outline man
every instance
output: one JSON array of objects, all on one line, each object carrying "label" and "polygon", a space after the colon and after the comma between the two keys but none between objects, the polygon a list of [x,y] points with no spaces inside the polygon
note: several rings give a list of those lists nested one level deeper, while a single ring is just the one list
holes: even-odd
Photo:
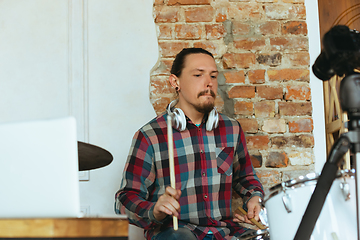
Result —
[{"label": "man", "polygon": [[[214,104],[218,86],[217,81],[218,72],[214,58],[210,52],[200,48],[189,48],[181,51],[174,60],[169,79],[170,83],[176,90],[178,97],[175,108],[171,103],[166,112],[158,116],[143,127],[135,134],[125,168],[120,190],[116,194],[115,212],[128,214],[129,222],[145,229],[145,238],[150,239],[228,239],[241,235],[246,229],[240,226],[239,222],[249,222],[250,218],[259,219],[260,206],[259,201],[263,196],[263,189],[254,171],[246,146],[245,137],[240,125],[237,121],[217,112],[214,108]],[[167,127],[166,120],[169,113],[175,122],[173,130],[176,189],[170,187],[169,159],[167,141]],[[243,198],[248,212],[247,216],[233,215],[231,207],[232,188]],[[178,218],[179,230],[173,230],[173,215]]]}]

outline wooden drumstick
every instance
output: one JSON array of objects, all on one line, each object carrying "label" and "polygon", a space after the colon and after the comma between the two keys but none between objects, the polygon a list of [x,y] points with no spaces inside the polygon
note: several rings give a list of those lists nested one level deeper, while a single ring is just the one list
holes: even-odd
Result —
[{"label": "wooden drumstick", "polygon": [[[171,114],[168,114],[167,119],[167,125],[168,145],[169,159],[170,179],[170,184],[173,189],[176,189],[175,170],[174,161],[174,155],[173,150],[174,152],[173,141],[172,123],[172,119],[170,115]],[[175,216],[173,216],[173,224],[175,232],[177,229],[178,231],[178,218]]]},{"label": "wooden drumstick", "polygon": [[[259,229],[266,229],[266,227],[264,225],[257,221],[253,218],[249,219],[252,223],[256,225]],[[247,212],[240,206],[239,205],[238,210],[245,215],[247,215]]]}]

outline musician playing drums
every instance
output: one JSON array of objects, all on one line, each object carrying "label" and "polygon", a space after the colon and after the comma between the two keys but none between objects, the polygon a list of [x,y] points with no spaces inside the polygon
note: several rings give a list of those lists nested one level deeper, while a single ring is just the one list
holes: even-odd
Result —
[{"label": "musician playing drums", "polygon": [[[146,239],[164,239],[168,240],[179,239],[235,239],[247,229],[238,224],[242,222],[252,223],[248,219],[259,220],[260,205],[259,200],[263,198],[263,188],[253,168],[247,148],[244,133],[239,122],[216,111],[214,104],[218,86],[217,79],[219,73],[213,55],[209,52],[200,48],[188,48],[181,51],[176,57],[172,66],[169,81],[177,94],[177,100],[169,104],[167,111],[153,119],[135,133],[125,167],[120,189],[116,194],[115,213],[126,213],[131,223],[143,228]],[[170,187],[169,149],[167,142],[167,118],[170,114],[172,121],[174,166],[176,184],[175,188]],[[247,215],[242,216],[233,213],[231,206],[232,200],[232,188],[243,198]],[[178,230],[174,229],[174,216],[178,223]]]}]

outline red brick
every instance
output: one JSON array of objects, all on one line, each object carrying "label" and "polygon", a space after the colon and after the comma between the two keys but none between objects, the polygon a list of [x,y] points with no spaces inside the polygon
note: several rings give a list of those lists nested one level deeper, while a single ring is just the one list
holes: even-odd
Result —
[{"label": "red brick", "polygon": [[281,64],[282,56],[280,53],[264,54],[266,53],[259,53],[256,58],[256,61],[260,64],[262,64],[267,65],[272,67],[277,66]]},{"label": "red brick", "polygon": [[292,80],[301,81],[307,81],[307,83],[310,79],[310,73],[308,69],[281,69],[279,70],[269,70],[267,71],[269,78],[270,81],[288,81]]},{"label": "red brick", "polygon": [[260,136],[262,135],[255,135],[253,136],[246,136],[247,144],[247,148],[250,150],[267,150],[269,147],[269,137],[266,135]]},{"label": "red brick", "polygon": [[159,26],[158,30],[159,28],[159,34],[158,36],[160,40],[166,40],[164,39],[168,40],[172,39],[172,35],[173,29],[172,31],[172,27],[173,26],[162,24],[157,26]]},{"label": "red brick", "polygon": [[215,57],[219,56],[219,52],[218,51],[220,48],[218,43],[213,41],[202,41],[200,42],[196,42],[194,43],[194,47],[198,48],[202,48],[212,53],[214,56]]},{"label": "red brick", "polygon": [[235,21],[233,22],[232,31],[233,35],[246,35],[250,33],[251,29],[251,25],[250,24],[242,23],[244,22]]},{"label": "red brick", "polygon": [[256,155],[252,155],[251,153],[250,157],[252,164],[254,168],[260,168],[262,165],[262,156],[260,153]]},{"label": "red brick", "polygon": [[164,4],[164,0],[155,0],[154,3],[155,7],[157,5],[163,5]]},{"label": "red brick", "polygon": [[207,24],[206,26],[205,24],[206,38],[209,39],[220,39],[224,37],[226,33],[226,31],[223,24]]},{"label": "red brick", "polygon": [[258,176],[264,188],[268,188],[273,186],[282,182],[281,179],[281,172],[276,170],[262,170],[258,169],[260,170],[256,170]]},{"label": "red brick", "polygon": [[280,23],[277,21],[269,21],[260,25],[259,28],[258,32],[263,35],[276,35],[280,33]]},{"label": "red brick", "polygon": [[151,75],[169,75],[170,73],[171,68],[173,61],[174,60],[164,59],[160,59],[160,60],[157,66],[151,73]]},{"label": "red brick", "polygon": [[258,3],[276,3],[279,1],[277,0],[254,0]]},{"label": "red brick", "polygon": [[281,87],[263,86],[258,86],[257,85],[256,90],[258,97],[263,98],[269,100],[279,99],[283,99],[283,88]]},{"label": "red brick", "polygon": [[209,5],[211,1],[212,0],[168,0],[167,3],[167,5]]},{"label": "red brick", "polygon": [[223,22],[227,20],[227,16],[221,13],[218,13],[216,16],[216,22]]},{"label": "red brick", "polygon": [[287,167],[289,162],[289,159],[286,153],[284,152],[271,152],[269,155],[265,164],[266,167],[276,168],[280,168]]},{"label": "red brick", "polygon": [[200,7],[195,7],[189,8],[185,10],[185,21],[190,23],[197,22],[210,22],[213,20],[214,16],[214,9],[210,6],[204,6]]},{"label": "red brick", "polygon": [[310,100],[311,96],[311,90],[309,86],[287,86],[287,91],[285,95],[285,99],[288,100]]},{"label": "red brick", "polygon": [[284,119],[277,119],[271,118],[273,119],[266,119],[264,120],[264,124],[262,128],[262,131],[269,133],[285,133],[286,131],[286,127],[287,127],[286,123]]},{"label": "red brick", "polygon": [[272,48],[271,50],[274,51],[283,51],[287,50],[296,51],[308,51],[309,42],[307,37],[273,37],[275,38],[270,38],[270,44]]},{"label": "red brick", "polygon": [[298,119],[293,121],[289,121],[289,132],[293,133],[304,132],[312,132],[313,130],[313,120],[310,118],[306,118],[304,119]]},{"label": "red brick", "polygon": [[313,148],[314,146],[314,137],[310,135],[297,135],[293,136],[280,136],[272,137],[271,140],[271,146],[274,147],[278,148],[293,147],[293,146],[303,148]]},{"label": "red brick", "polygon": [[251,102],[236,101],[234,105],[234,113],[239,115],[252,116],[253,114],[253,103]]},{"label": "red brick", "polygon": [[257,70],[249,70],[248,72],[248,76],[250,83],[255,84],[260,84],[265,83],[265,70],[261,69]]},{"label": "red brick", "polygon": [[306,9],[304,4],[293,4],[291,8],[290,9],[290,17],[293,19],[305,19],[306,17]]},{"label": "red brick", "polygon": [[255,86],[233,86],[228,92],[229,99],[230,98],[254,98],[255,96]]},{"label": "red brick", "polygon": [[190,43],[182,41],[178,42],[159,42],[160,51],[162,55],[162,57],[174,57],[184,48],[188,48],[190,47]]},{"label": "red brick", "polygon": [[289,6],[288,4],[267,4],[269,5],[264,5],[265,14],[268,19],[276,20],[293,19],[305,19],[306,16],[305,5],[295,4]]},{"label": "red brick", "polygon": [[263,11],[262,6],[261,4],[253,3],[234,3],[236,4],[231,4],[229,8],[228,9],[228,14],[229,18],[237,20],[252,19],[261,19],[263,15]]},{"label": "red brick", "polygon": [[225,53],[223,56],[223,60],[224,68],[228,69],[231,68],[248,68],[253,65],[255,64],[255,54],[253,53]]},{"label": "red brick", "polygon": [[152,104],[156,113],[156,114],[160,114],[165,111],[167,106],[170,102],[170,98],[162,97],[161,98],[154,101],[153,102]]},{"label": "red brick", "polygon": [[301,102],[297,103],[291,102],[279,102],[278,104],[279,110],[279,114],[282,116],[303,116],[308,115],[309,117],[312,113],[312,106],[310,102]]},{"label": "red brick", "polygon": [[155,96],[166,94],[170,94],[175,93],[174,89],[173,88],[170,84],[168,80],[168,77],[151,77],[150,86],[150,94],[154,95]]},{"label": "red brick", "polygon": [[265,44],[265,39],[261,38],[262,39],[254,38],[247,38],[243,39],[235,40],[234,43],[235,48],[239,49],[248,50],[260,50],[264,48]]},{"label": "red brick", "polygon": [[183,40],[194,40],[199,39],[201,38],[202,30],[200,25],[179,24],[178,24],[176,25],[175,26],[175,31],[176,39]]},{"label": "red brick", "polygon": [[170,23],[177,22],[179,19],[179,10],[178,8],[163,6],[156,6],[154,7],[155,19],[155,23]]},{"label": "red brick", "polygon": [[224,72],[224,76],[226,80],[226,83],[245,83],[245,71],[231,71],[229,72]]},{"label": "red brick", "polygon": [[224,108],[224,101],[221,97],[220,95],[217,95],[215,99],[215,105],[216,109],[220,112],[223,112]]},{"label": "red brick", "polygon": [[259,128],[257,120],[253,118],[239,118],[238,117],[237,122],[238,120],[244,132],[249,133],[257,133]]},{"label": "red brick", "polygon": [[308,66],[310,61],[310,57],[308,52],[296,52],[294,53],[289,53],[283,54],[283,61],[293,66]]},{"label": "red brick", "polygon": [[228,19],[227,14],[227,8],[225,7],[216,6],[215,8],[216,10],[216,22],[223,22],[227,20]]},{"label": "red brick", "polygon": [[305,21],[289,21],[282,24],[282,34],[286,34],[301,35],[307,35],[307,25]]},{"label": "red brick", "polygon": [[255,118],[256,117],[274,117],[275,115],[275,102],[273,101],[262,101],[260,102],[256,102],[254,105]]},{"label": "red brick", "polygon": [[281,0],[285,3],[305,3],[305,0]]}]

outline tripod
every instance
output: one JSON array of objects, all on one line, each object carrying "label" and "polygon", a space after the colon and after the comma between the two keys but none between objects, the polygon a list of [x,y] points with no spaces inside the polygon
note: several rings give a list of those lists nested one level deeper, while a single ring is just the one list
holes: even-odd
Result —
[{"label": "tripod", "polygon": [[327,160],[323,168],[317,184],[307,207],[295,236],[294,240],[301,240],[310,239],[312,233],[325,201],[336,175],[340,161],[347,151],[350,150],[352,157],[352,161],[355,165],[356,173],[355,177],[357,212],[357,232],[358,240],[360,240],[360,211],[359,207],[360,197],[360,73],[353,72],[345,76],[340,85],[340,100],[342,109],[349,114],[348,131],[349,132],[341,134],[340,138],[333,145]]}]

